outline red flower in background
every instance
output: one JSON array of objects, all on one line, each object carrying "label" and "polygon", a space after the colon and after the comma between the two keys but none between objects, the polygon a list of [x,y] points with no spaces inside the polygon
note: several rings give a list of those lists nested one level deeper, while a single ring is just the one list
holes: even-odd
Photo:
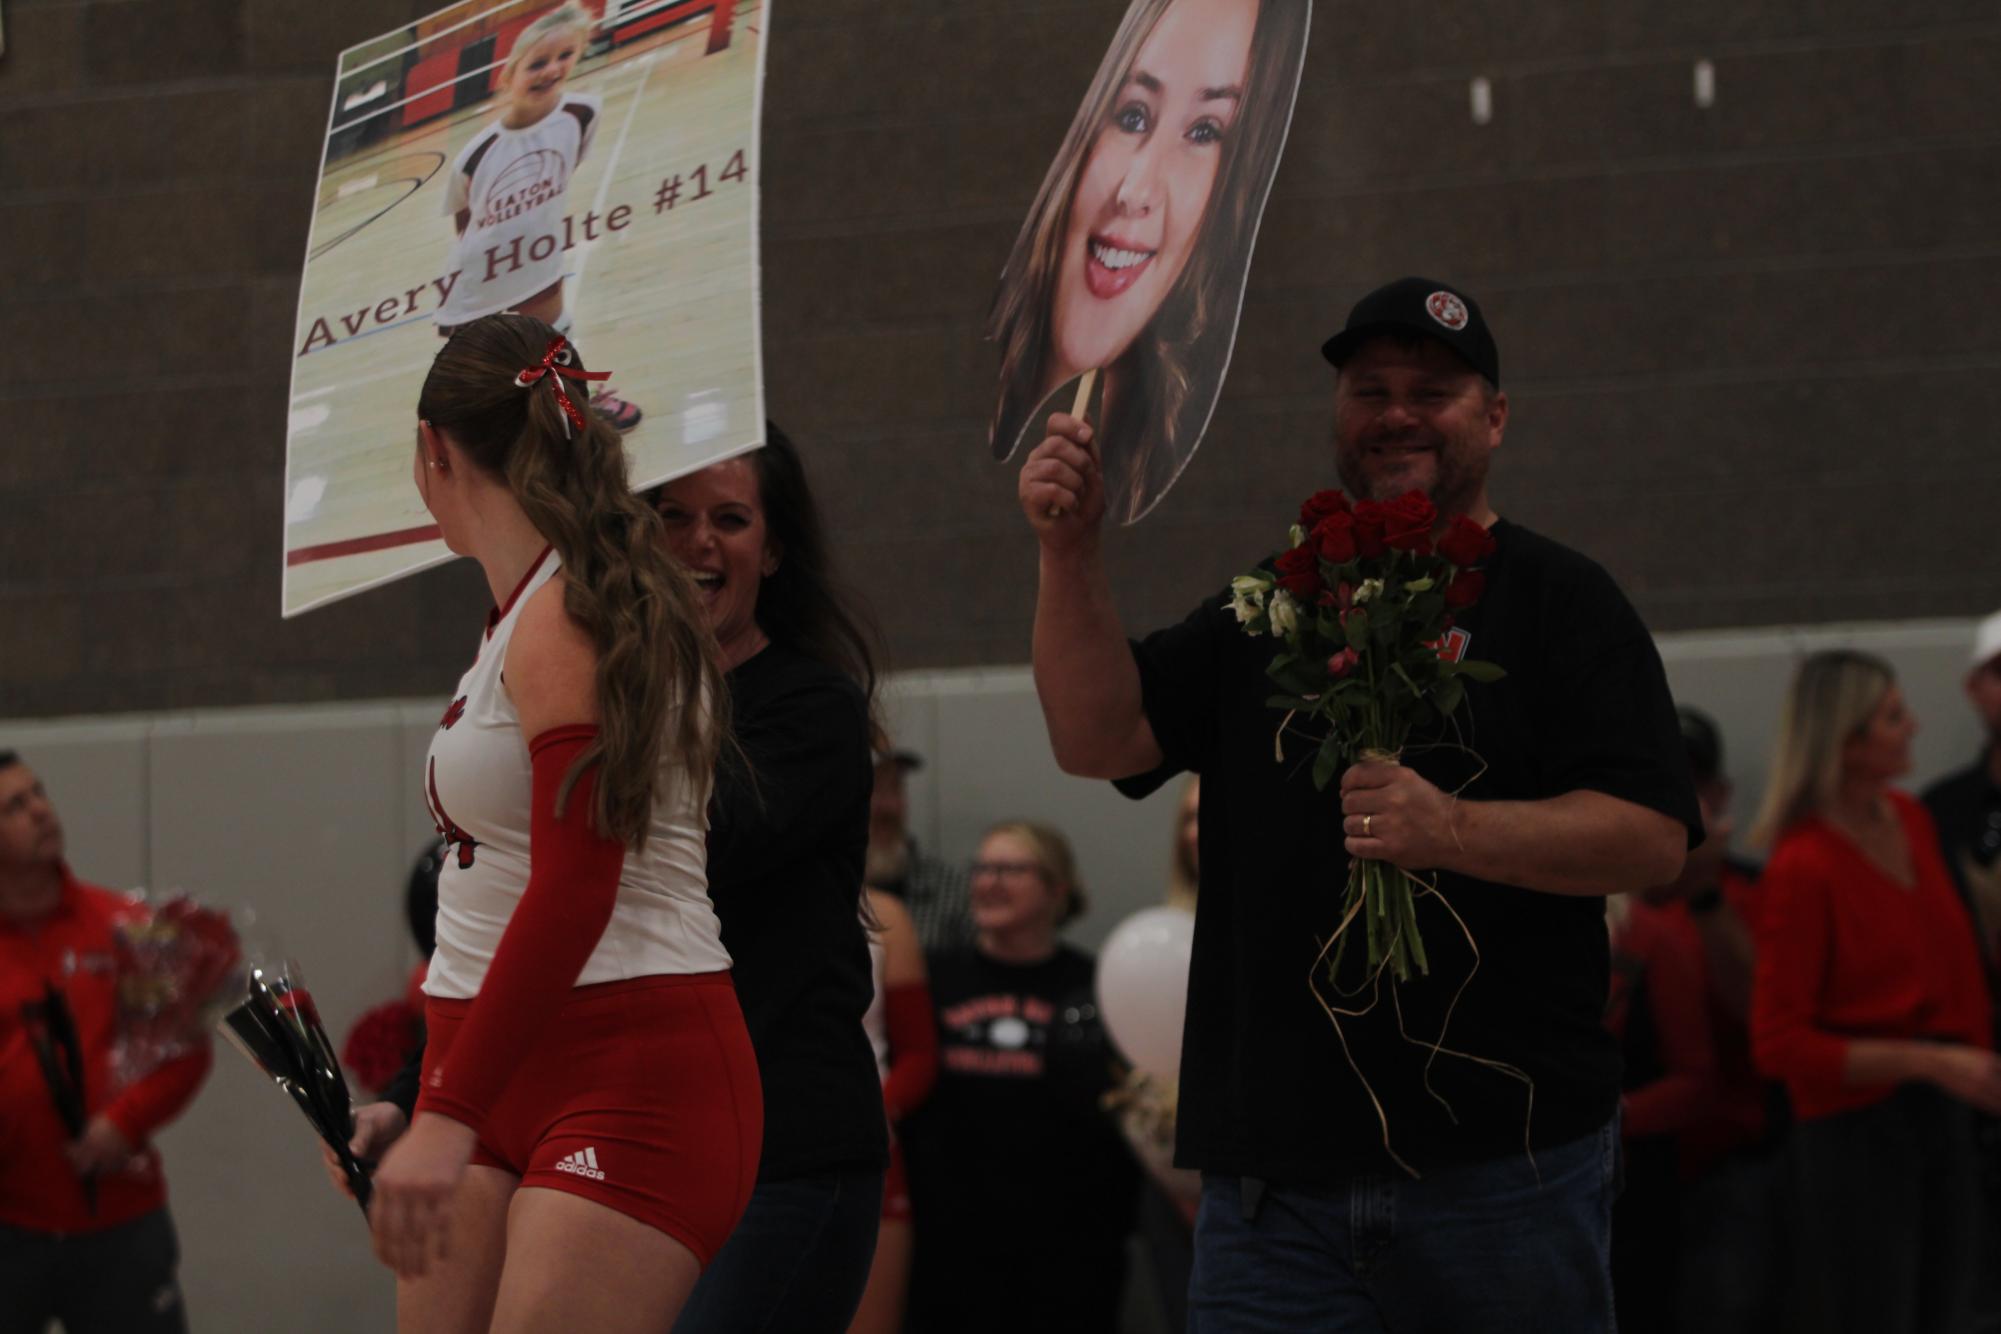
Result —
[{"label": "red flower in background", "polygon": [[1446,532],[1440,539],[1437,546],[1438,553],[1454,565],[1463,568],[1476,565],[1492,555],[1496,546],[1495,540],[1488,530],[1464,515],[1453,518]]},{"label": "red flower in background", "polygon": [[1324,520],[1334,515],[1349,513],[1349,504],[1344,494],[1338,490],[1320,490],[1302,504],[1300,512],[1300,524],[1310,531]]},{"label": "red flower in background", "polygon": [[371,1093],[381,1091],[403,1067],[424,1036],[420,1015],[402,999],[375,1007],[364,1014],[349,1032],[341,1057],[343,1063],[354,1076],[357,1084]]},{"label": "red flower in background", "polygon": [[1309,600],[1319,593],[1323,586],[1315,553],[1311,546],[1301,545],[1282,553],[1274,563],[1278,573],[1277,585],[1300,600]]},{"label": "red flower in background", "polygon": [[1360,661],[1359,654],[1351,647],[1345,647],[1328,659],[1327,670],[1330,675],[1337,678],[1347,676]]}]

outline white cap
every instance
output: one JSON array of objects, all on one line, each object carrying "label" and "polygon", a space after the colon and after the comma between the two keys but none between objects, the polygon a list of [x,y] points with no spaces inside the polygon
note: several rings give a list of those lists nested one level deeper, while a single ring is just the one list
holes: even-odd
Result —
[{"label": "white cap", "polygon": [[2001,654],[2001,611],[1988,616],[1977,624],[1970,664],[1977,669]]}]

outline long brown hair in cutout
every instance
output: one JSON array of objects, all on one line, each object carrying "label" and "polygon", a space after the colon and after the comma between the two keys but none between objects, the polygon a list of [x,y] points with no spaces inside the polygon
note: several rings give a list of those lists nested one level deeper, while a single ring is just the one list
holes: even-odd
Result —
[{"label": "long brown hair in cutout", "polygon": [[[1230,150],[1213,186],[1199,240],[1174,288],[1118,363],[1119,403],[1105,410],[1098,441],[1105,468],[1107,518],[1130,523],[1152,506],[1188,461],[1189,443],[1205,428],[1228,358],[1200,351],[1211,331],[1235,324],[1253,239],[1290,120],[1292,88],[1303,56],[1310,7],[1302,0],[1259,0],[1241,116],[1232,130]],[[988,336],[1001,347],[1000,398],[989,432],[994,457],[1009,457],[1023,429],[1049,392],[1042,385],[1050,342],[1049,318],[1073,196],[1086,163],[1115,110],[1139,50],[1174,0],[1137,0],[1129,7],[1032,205],[1005,266],[989,319]]]},{"label": "long brown hair in cutout", "polygon": [[[668,759],[705,802],[726,722],[727,700],[714,643],[691,576],[666,553],[657,514],[631,491],[620,435],[587,406],[587,386],[567,379],[562,387],[585,417],[583,429],[571,428],[547,379],[524,388],[515,383],[521,370],[540,364],[557,333],[539,320],[511,313],[486,316],[460,327],[438,353],[419,397],[419,416],[444,432],[483,470],[506,483],[522,510],[561,558],[565,609],[595,644],[599,735],[571,766],[558,796],[559,813],[579,775],[592,764],[602,763],[591,817],[597,830],[634,848],[643,846]],[[572,366],[583,369],[582,356],[572,348]]]}]

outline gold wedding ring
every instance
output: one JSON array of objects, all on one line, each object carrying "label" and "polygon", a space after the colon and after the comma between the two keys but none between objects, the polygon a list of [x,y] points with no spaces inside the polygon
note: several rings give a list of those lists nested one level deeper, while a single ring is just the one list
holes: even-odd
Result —
[{"label": "gold wedding ring", "polygon": [[1362,833],[1363,837],[1371,837],[1372,814],[1364,814]]}]

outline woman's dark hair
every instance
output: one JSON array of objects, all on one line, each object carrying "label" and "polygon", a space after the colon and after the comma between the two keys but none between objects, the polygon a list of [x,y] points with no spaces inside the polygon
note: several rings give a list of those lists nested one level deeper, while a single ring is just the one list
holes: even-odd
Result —
[{"label": "woman's dark hair", "polygon": [[873,721],[879,672],[880,640],[874,620],[857,593],[835,574],[825,530],[798,448],[775,423],[767,422],[767,444],[748,456],[756,472],[767,537],[779,557],[777,569],[761,581],[755,613],[758,626],[771,640],[846,674],[864,691]]},{"label": "woman's dark hair", "polygon": [[[868,698],[873,731],[876,693],[882,668],[879,630],[863,599],[834,570],[819,509],[808,482],[799,449],[776,423],[766,420],[766,446],[743,456],[753,467],[768,542],[779,557],[778,569],[761,580],[754,619],[767,637],[852,678]],[[666,486],[651,487],[641,498],[650,506],[659,507]]]},{"label": "woman's dark hair", "polygon": [[[691,576],[663,550],[659,516],[631,492],[626,455],[619,434],[587,405],[584,384],[560,384],[584,417],[574,430],[550,384],[520,384],[521,371],[542,364],[558,337],[550,325],[512,313],[485,316],[460,327],[436,356],[419,397],[419,416],[451,439],[485,474],[503,481],[531,523],[561,558],[565,610],[595,645],[598,734],[572,764],[558,796],[559,813],[578,777],[592,764],[601,764],[591,814],[595,829],[632,847],[643,846],[657,793],[665,781],[690,781],[698,793],[709,789],[728,706],[714,643]],[[582,359],[571,347],[565,365],[582,371]]]},{"label": "woman's dark hair", "polygon": [[414,940],[424,958],[429,959],[434,954],[436,941],[436,919],[438,904],[438,881],[445,853],[445,844],[435,841],[423,851],[412,866],[406,886],[405,901],[406,917]]}]

